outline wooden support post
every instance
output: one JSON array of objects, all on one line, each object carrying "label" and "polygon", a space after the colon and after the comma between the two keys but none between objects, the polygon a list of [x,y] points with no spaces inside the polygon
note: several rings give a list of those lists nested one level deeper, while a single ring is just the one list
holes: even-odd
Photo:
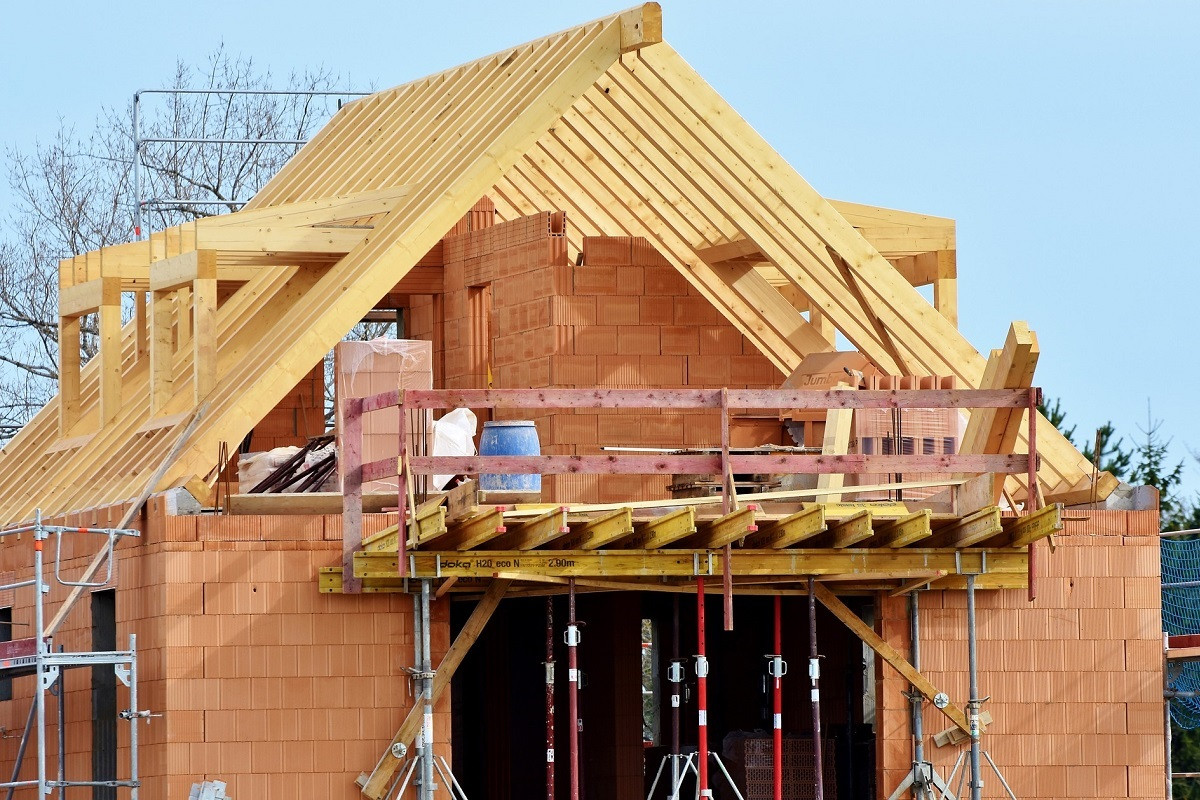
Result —
[{"label": "wooden support post", "polygon": [[192,289],[190,284],[180,288],[176,291],[177,323],[177,347],[181,350],[191,344],[193,327],[192,320]]},{"label": "wooden support post", "polygon": [[193,283],[193,334],[194,402],[199,405],[215,388],[217,381],[217,366],[216,362],[217,344],[216,314],[217,298],[216,253],[211,250],[202,250],[197,252],[197,275]]},{"label": "wooden support post", "polygon": [[360,398],[344,398],[342,402],[344,411],[342,429],[339,433],[338,451],[341,462],[343,501],[343,592],[352,593],[362,592],[362,581],[354,576],[353,563],[354,553],[360,549],[362,544],[362,454],[363,442],[362,419],[362,402]]},{"label": "wooden support post", "polygon": [[955,250],[938,250],[936,254],[937,260],[936,277],[933,284],[934,292],[934,308],[954,326],[958,328],[957,271]]},{"label": "wooden support post", "polygon": [[101,302],[98,315],[100,386],[99,423],[101,428],[116,418],[122,407],[121,389],[122,383],[121,290],[119,277],[101,277]]},{"label": "wooden support post", "polygon": [[139,362],[149,355],[148,326],[148,309],[147,304],[148,292],[134,292],[135,331],[136,339],[136,357]]},{"label": "wooden support post", "polygon": [[810,299],[808,305],[809,317],[809,321],[816,333],[829,342],[832,348],[836,342],[836,329],[830,317],[824,313],[820,306]]},{"label": "wooden support post", "polygon": [[[822,455],[843,455],[848,453],[853,419],[853,409],[843,408],[832,408],[827,411],[822,450]],[[843,488],[845,475],[841,473],[824,473],[818,476],[817,489]],[[843,495],[839,493],[830,493],[821,498],[826,502],[833,503],[841,502]],[[835,389],[852,391],[854,387],[839,384]]]},{"label": "wooden support post", "polygon": [[[939,693],[937,688],[908,662],[899,651],[881,637],[828,589],[818,582],[814,588],[816,598],[866,644],[879,654],[881,658],[904,676],[929,702]],[[968,722],[964,713],[957,705],[950,703],[940,710],[958,727],[965,732],[969,732]]]},{"label": "wooden support post", "polygon": [[81,361],[80,354],[81,318],[77,316],[59,317],[59,382],[60,404],[60,436],[66,438],[80,416],[80,383]]},{"label": "wooden support post", "polygon": [[168,291],[152,291],[150,295],[150,339],[149,343],[150,377],[149,386],[151,414],[158,414],[168,403],[173,393],[173,365],[174,357],[173,310],[172,293]]},{"label": "wooden support post", "polygon": [[[436,703],[449,686],[456,670],[489,621],[511,581],[504,579],[497,579],[492,581],[484,595],[478,602],[470,617],[437,667],[432,688],[432,703]],[[382,799],[402,761],[392,754],[392,747],[397,744],[410,745],[421,725],[423,709],[415,703],[369,777],[360,775],[359,782],[364,795],[375,800]]]}]

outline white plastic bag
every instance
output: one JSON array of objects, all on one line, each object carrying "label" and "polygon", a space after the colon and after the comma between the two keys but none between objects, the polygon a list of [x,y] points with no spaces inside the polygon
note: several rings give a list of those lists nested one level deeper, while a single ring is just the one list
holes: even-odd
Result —
[{"label": "white plastic bag", "polygon": [[[477,429],[477,418],[470,409],[460,408],[448,413],[434,422],[432,456],[471,456],[476,454],[474,439]],[[454,475],[433,475],[433,484],[436,490],[442,491]]]}]

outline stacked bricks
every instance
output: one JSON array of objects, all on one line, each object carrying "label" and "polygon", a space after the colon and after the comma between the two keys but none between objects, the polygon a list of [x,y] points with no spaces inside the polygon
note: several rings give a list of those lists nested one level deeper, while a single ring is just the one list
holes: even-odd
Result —
[{"label": "stacked bricks", "polygon": [[[450,388],[484,388],[489,370],[494,388],[761,388],[778,386],[784,377],[644,239],[627,237],[584,237],[581,266],[568,263],[565,215],[548,212],[447,236],[443,242],[445,292],[440,310],[434,298],[415,302],[408,336],[433,340],[435,353],[434,385]],[[720,446],[719,418],[713,411],[580,411],[548,409],[494,413],[494,418],[528,418],[536,421],[543,454],[597,454],[603,444],[670,448]],[[647,499],[665,496],[669,476],[546,476],[542,495],[565,502]],[[782,443],[782,428],[775,420],[749,420],[733,431],[734,445]],[[490,418],[486,410],[476,410],[481,422]]]},{"label": "stacked bricks", "polygon": [[[1037,600],[1029,604],[1025,590],[977,591],[977,618],[980,697],[992,696],[984,708],[994,717],[981,742],[995,760],[1019,798],[1164,798],[1163,692],[1158,525],[1158,511],[1071,511],[1052,555],[1044,542],[1038,545]],[[963,708],[968,692],[965,591],[921,592],[922,673]],[[880,796],[890,793],[910,769],[911,755],[906,681],[887,665],[879,665],[877,725]],[[880,633],[905,654],[909,652],[906,599],[884,597],[877,606]],[[927,740],[926,753],[944,778],[964,745],[938,748]],[[927,703],[923,723],[929,736],[953,725]],[[985,791],[998,792],[999,783],[985,764]]]},{"label": "stacked bricks", "polygon": [[[230,797],[286,798],[313,791],[320,797],[360,798],[354,779],[375,764],[413,703],[403,667],[412,664],[412,602],[407,596],[318,594],[317,568],[341,561],[341,517],[261,517],[169,516],[162,497],[155,497],[135,523],[146,534],[121,546],[116,574],[117,644],[124,649],[130,632],[138,634],[140,706],[162,716],[139,728],[143,789],[156,797],[187,797],[191,783],[209,778],[228,781]],[[66,766],[69,779],[91,778],[91,710],[89,669],[66,672]],[[90,607],[85,593],[55,640],[70,650],[91,649]],[[19,732],[24,726],[33,678],[14,680],[14,702],[0,704],[0,725]],[[77,576],[95,553],[96,539],[79,533],[65,540],[63,576]],[[0,553],[0,571],[18,579],[30,576],[32,541],[27,535]],[[50,523],[112,527],[126,510],[115,506],[65,516]],[[436,664],[449,646],[448,602],[438,601],[433,608],[432,644]],[[435,708],[435,734],[440,753],[449,759],[450,719],[448,694]],[[10,598],[19,638],[33,620],[32,594],[18,590]],[[128,725],[118,722],[118,777],[127,778]],[[363,525],[368,534],[395,522],[395,515],[368,514]],[[55,583],[50,566],[45,579],[53,586],[47,612],[52,615],[67,591]],[[0,768],[9,773],[16,746],[4,750]],[[31,751],[21,777],[32,778],[35,765]],[[118,686],[118,708],[128,707],[126,689]],[[55,735],[50,727],[50,758],[53,765]]]}]

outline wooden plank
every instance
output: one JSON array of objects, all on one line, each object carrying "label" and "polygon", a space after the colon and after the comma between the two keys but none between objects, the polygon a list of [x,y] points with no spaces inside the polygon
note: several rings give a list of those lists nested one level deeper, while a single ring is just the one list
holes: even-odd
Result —
[{"label": "wooden plank", "polygon": [[[435,705],[448,688],[459,665],[481,634],[512,581],[501,579],[493,581],[477,604],[453,643],[437,666],[431,688],[432,701]],[[389,745],[385,748],[379,761],[369,776],[361,783],[362,793],[374,800],[380,800],[384,797],[394,775],[403,762],[392,754],[392,748],[396,745],[410,746],[422,724],[424,710],[421,703],[414,703]]]},{"label": "wooden plank", "polygon": [[934,283],[934,307],[941,314],[954,326],[958,326],[957,270],[956,263],[956,252],[951,249],[944,249],[936,251],[937,266],[937,277]]},{"label": "wooden plank", "polygon": [[682,541],[680,546],[696,549],[713,549],[720,548],[744,538],[758,530],[755,520],[758,507],[751,505],[721,516],[714,520],[699,521],[696,525],[696,532]]},{"label": "wooden plank", "polygon": [[[816,598],[866,644],[872,648],[882,659],[896,670],[931,703],[939,691],[926,677],[915,669],[899,651],[880,636],[827,588],[818,582],[813,588]],[[969,730],[968,721],[961,708],[951,702],[946,707],[939,710],[964,732]]]},{"label": "wooden plank", "polygon": [[964,548],[979,544],[1002,532],[1000,509],[996,507],[989,507],[953,522],[937,530],[925,545],[929,547],[939,547]]},{"label": "wooden plank", "polygon": [[514,523],[506,523],[507,532],[487,543],[488,548],[506,550],[529,550],[551,542],[570,533],[571,529],[567,523],[567,507],[560,506],[549,510],[540,516]]},{"label": "wooden plank", "polygon": [[1001,538],[1004,545],[1014,547],[1025,547],[1064,529],[1062,518],[1064,506],[1058,503],[1045,506],[1037,511],[1015,518],[1006,518],[1002,519],[1003,531]]},{"label": "wooden plank", "polygon": [[758,531],[748,534],[745,544],[746,548],[767,548],[780,549],[789,547],[812,538],[825,531],[826,527],[824,508],[818,504],[777,520],[766,520],[758,522]]},{"label": "wooden plank", "polygon": [[931,512],[927,509],[922,509],[900,519],[879,522],[874,525],[875,536],[872,541],[872,546],[894,548],[905,547],[932,536],[931,521]]},{"label": "wooden plank", "polygon": [[[409,553],[418,576],[491,578],[498,570],[515,569],[559,577],[652,576],[695,577],[695,554],[699,555],[702,572],[711,564],[714,575],[720,573],[724,556],[721,550],[701,551],[666,548],[655,550],[596,549],[578,550],[543,549],[523,551],[495,551],[423,550]],[[995,549],[973,548],[967,550],[911,548],[849,548],[842,550],[803,548],[760,550],[738,549],[731,563],[733,574],[745,576],[775,576],[887,574],[910,574],[915,570],[939,570],[977,572],[1022,574],[1028,563],[1027,552],[1008,548]],[[397,574],[396,554],[360,552],[353,559],[354,574],[360,578],[393,577]]]},{"label": "wooden plank", "polygon": [[225,227],[251,227],[268,225],[275,226],[300,227],[334,223],[387,213],[395,208],[398,202],[410,195],[414,187],[408,186],[393,186],[380,189],[313,199],[255,209],[243,209],[236,212],[197,220],[197,234],[200,241],[214,228]]},{"label": "wooden plank", "polygon": [[828,520],[826,531],[816,536],[810,543],[810,547],[828,547],[836,549],[843,549],[853,546],[873,537],[872,512],[869,510],[863,510],[853,515],[839,520]]}]

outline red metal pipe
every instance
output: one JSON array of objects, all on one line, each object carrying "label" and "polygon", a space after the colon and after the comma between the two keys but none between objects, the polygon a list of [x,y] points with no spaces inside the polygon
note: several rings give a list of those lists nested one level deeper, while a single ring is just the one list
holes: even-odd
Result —
[{"label": "red metal pipe", "polygon": [[555,794],[555,679],[553,598],[546,597],[546,657],[545,668],[546,696],[545,701],[546,711],[546,800],[554,800]]},{"label": "red metal pipe", "polygon": [[576,620],[576,608],[575,579],[569,579],[567,640],[569,679],[568,695],[569,703],[569,735],[570,785],[570,800],[579,800],[580,790],[579,769],[580,765],[579,750],[579,734],[580,724],[578,704],[579,671],[577,661],[577,647],[579,640],[579,632]]},{"label": "red metal pipe", "polygon": [[774,598],[774,622],[773,655],[780,660],[772,665],[773,686],[773,800],[782,800],[783,749],[782,730],[782,701],[781,682],[782,672],[781,597],[777,594]]},{"label": "red metal pipe", "polygon": [[810,576],[808,580],[808,599],[810,654],[809,665],[809,674],[811,682],[812,732],[814,767],[814,800],[824,800],[823,787],[823,765],[820,711],[819,676],[820,672],[816,633],[816,604],[814,578]]},{"label": "red metal pipe", "polygon": [[[1028,391],[1028,463],[1026,512],[1032,514],[1038,507],[1038,489],[1037,468],[1036,419],[1038,415],[1037,407],[1041,390],[1032,387]],[[1028,544],[1028,601],[1033,602],[1036,598],[1036,555],[1035,544]]]},{"label": "red metal pipe", "polygon": [[703,576],[697,576],[697,622],[698,640],[696,662],[697,687],[698,743],[698,790],[700,798],[712,798],[712,793],[709,787],[708,760],[707,683],[708,665],[705,647],[705,601],[704,580]]}]

